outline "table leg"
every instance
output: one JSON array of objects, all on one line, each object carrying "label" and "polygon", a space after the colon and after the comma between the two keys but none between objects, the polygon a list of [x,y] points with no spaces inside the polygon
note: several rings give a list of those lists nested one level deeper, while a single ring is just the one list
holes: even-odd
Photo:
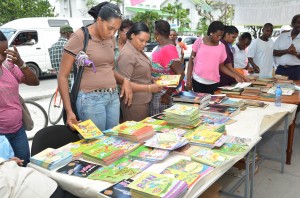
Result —
[{"label": "table leg", "polygon": [[286,154],[286,164],[290,165],[291,163],[291,158],[293,150],[292,151],[294,136],[294,130],[296,126],[296,121],[298,112],[300,111],[300,107],[298,105],[297,111],[295,115],[295,117],[291,125],[289,126],[288,139]]}]

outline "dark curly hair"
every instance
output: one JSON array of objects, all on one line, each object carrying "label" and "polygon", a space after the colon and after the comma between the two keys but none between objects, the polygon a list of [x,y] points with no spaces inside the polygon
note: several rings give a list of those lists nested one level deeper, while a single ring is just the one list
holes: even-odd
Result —
[{"label": "dark curly hair", "polygon": [[155,31],[159,34],[167,38],[169,37],[170,33],[170,25],[167,21],[163,20],[157,20],[159,21],[155,21]]}]

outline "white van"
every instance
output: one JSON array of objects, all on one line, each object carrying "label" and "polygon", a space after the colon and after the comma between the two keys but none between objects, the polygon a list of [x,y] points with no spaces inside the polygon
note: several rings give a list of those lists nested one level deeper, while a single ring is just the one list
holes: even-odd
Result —
[{"label": "white van", "polygon": [[51,65],[48,49],[53,44],[57,41],[60,35],[59,32],[59,28],[64,25],[70,25],[75,31],[84,25],[87,25],[93,23],[93,19],[89,18],[64,18],[35,17],[31,18],[25,18],[17,19],[7,23],[0,27],[0,29],[8,39],[8,44],[10,48],[15,44],[22,58],[31,69],[39,76],[46,75],[44,74],[55,73]]}]

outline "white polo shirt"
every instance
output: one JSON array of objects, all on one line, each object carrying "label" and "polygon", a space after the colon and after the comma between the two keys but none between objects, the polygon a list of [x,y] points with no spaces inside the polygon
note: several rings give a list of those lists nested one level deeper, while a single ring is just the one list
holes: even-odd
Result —
[{"label": "white polo shirt", "polygon": [[[275,42],[274,46],[274,50],[284,50],[288,49],[291,45],[292,43],[295,47],[297,52],[300,53],[300,34],[298,34],[292,41],[291,32],[290,30],[289,32],[285,32],[280,34],[280,35]],[[300,65],[300,59],[293,55],[287,54],[285,54],[281,56],[276,56],[276,63],[279,65],[285,66],[286,65]]]},{"label": "white polo shirt", "polygon": [[259,76],[260,77],[270,77],[272,76],[273,68],[273,46],[274,44],[272,40],[270,38],[268,41],[264,41],[259,38],[258,38],[251,42],[251,43],[249,47],[248,54],[247,53],[248,58],[253,58],[254,63],[259,66],[260,71]]},{"label": "white polo shirt", "polygon": [[247,54],[245,50],[240,50],[238,46],[236,45],[234,45],[233,47],[234,51],[233,49],[234,63],[234,68],[243,68],[243,70],[246,66],[248,62],[247,59]]}]

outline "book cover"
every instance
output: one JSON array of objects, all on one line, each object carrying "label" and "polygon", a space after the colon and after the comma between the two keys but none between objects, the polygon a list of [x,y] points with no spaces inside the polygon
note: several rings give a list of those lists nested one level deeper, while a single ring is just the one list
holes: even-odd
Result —
[{"label": "book cover", "polygon": [[201,150],[201,147],[189,144],[186,144],[186,145],[176,149],[176,150],[173,151],[177,153],[179,154],[191,157],[194,154]]},{"label": "book cover", "polygon": [[212,149],[215,150],[217,152],[232,156],[245,152],[247,148],[247,146],[243,145],[236,144],[230,143],[224,143],[226,144],[222,144],[224,145],[218,148],[217,148]]},{"label": "book cover", "polygon": [[99,192],[101,196],[103,196],[113,198],[131,198],[131,195],[130,190],[127,186],[134,181],[131,179],[126,179],[128,180],[124,180],[104,190]]},{"label": "book cover", "polygon": [[118,132],[118,134],[130,135],[134,135],[136,136],[141,135],[146,133],[150,130],[152,130],[154,129],[150,126],[144,123],[132,121],[127,121],[113,128],[113,130]]},{"label": "book cover", "polygon": [[231,106],[226,106],[214,104],[214,105],[211,104],[209,105],[205,108],[202,110],[200,110],[200,113],[204,113],[219,114],[226,116],[232,117],[240,112],[240,108],[239,107]]},{"label": "book cover", "polygon": [[176,185],[180,181],[162,174],[151,173],[149,172],[144,172],[143,174],[130,184],[128,186],[129,188],[152,196],[163,197],[167,195]]},{"label": "book cover", "polygon": [[204,130],[195,130],[194,132],[187,135],[186,138],[188,138],[190,141],[195,142],[203,143],[208,144],[214,144],[222,135],[222,133],[212,131]]},{"label": "book cover", "polygon": [[210,166],[203,164],[188,160],[183,159],[181,160],[180,160],[174,164],[166,168],[171,169],[173,169],[184,172],[188,173],[195,174],[202,176],[206,175],[207,174],[213,170],[214,168]]},{"label": "book cover", "polygon": [[164,87],[176,87],[178,86],[181,75],[162,75],[162,77],[161,75],[157,81],[155,81],[156,84],[161,86]]},{"label": "book cover", "polygon": [[96,170],[102,167],[103,166],[87,162],[80,160],[73,160],[63,167],[57,170],[57,172],[65,174],[72,175],[80,177],[86,177],[92,173]]},{"label": "book cover", "polygon": [[139,147],[128,155],[131,157],[136,158],[146,158],[148,155],[153,149],[154,148],[150,148],[146,146],[143,145]]},{"label": "book cover", "polygon": [[174,169],[168,168],[167,168],[163,170],[161,174],[171,175],[172,177],[182,181],[185,181],[188,185],[189,187],[195,183],[200,177],[200,175],[199,174],[191,173],[186,172]]},{"label": "book cover", "polygon": [[221,94],[219,95],[211,95],[211,98],[209,103],[212,104],[218,104],[222,102],[223,101],[227,100],[228,98],[225,94]]},{"label": "book cover", "polygon": [[149,124],[162,126],[167,124],[167,122],[163,120],[157,119],[155,119],[151,117],[148,117],[141,121],[143,123],[148,123]]},{"label": "book cover", "polygon": [[202,163],[215,167],[217,167],[225,164],[231,160],[233,158],[229,156],[218,152],[216,152],[210,149],[204,148],[203,147],[200,151],[193,155],[192,156],[191,158],[196,161]]},{"label": "book cover", "polygon": [[103,134],[92,121],[93,120],[89,120],[91,119],[84,121],[77,124],[73,124],[73,127],[82,135],[84,139],[91,139],[99,137],[103,135]]},{"label": "book cover", "polygon": [[125,154],[127,154],[139,147],[140,144],[136,142],[133,142],[122,138],[111,136],[113,137],[109,137],[102,141],[102,143],[107,145],[115,147],[121,150],[124,150]]},{"label": "book cover", "polygon": [[197,103],[199,104],[204,102],[205,101],[209,102],[211,98],[211,95],[206,93],[202,93],[189,91],[181,91],[181,92],[172,96],[173,100],[173,101],[184,102]]},{"label": "book cover", "polygon": [[157,133],[156,136],[159,144],[160,143],[173,142],[177,142],[179,140],[179,136],[175,133],[167,132],[169,133]]}]

